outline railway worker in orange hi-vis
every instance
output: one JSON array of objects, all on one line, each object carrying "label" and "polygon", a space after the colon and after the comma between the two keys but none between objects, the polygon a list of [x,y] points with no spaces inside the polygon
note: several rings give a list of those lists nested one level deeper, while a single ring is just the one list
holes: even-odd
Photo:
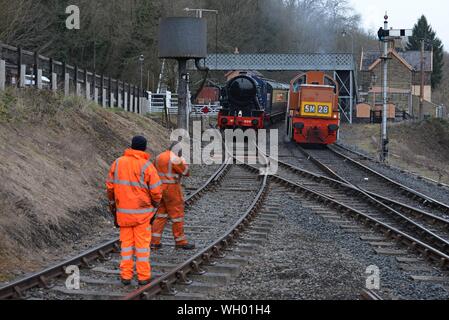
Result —
[{"label": "railway worker in orange hi-vis", "polygon": [[136,260],[136,266],[139,285],[146,285],[150,283],[151,279],[150,253],[151,235],[151,222],[154,217],[162,198],[162,183],[153,164],[150,160],[150,154],[146,153],[147,141],[144,137],[138,136],[133,138],[131,149],[127,149],[122,157],[118,158],[111,167],[106,185],[111,211],[115,217],[116,226],[120,228],[121,254],[121,262],[120,266],[122,283],[129,286],[134,276],[134,256]]},{"label": "railway worker in orange hi-vis", "polygon": [[175,240],[177,249],[191,250],[195,249],[195,245],[188,243],[184,230],[184,218],[185,214],[184,207],[184,200],[183,193],[180,181],[183,176],[189,176],[189,167],[184,158],[178,156],[172,151],[177,144],[175,142],[169,149],[158,156],[154,163],[163,184],[163,198],[159,208],[153,225],[152,244],[152,249],[160,249],[162,246],[161,242],[162,236],[166,223],[170,219],[172,223],[172,230]]}]

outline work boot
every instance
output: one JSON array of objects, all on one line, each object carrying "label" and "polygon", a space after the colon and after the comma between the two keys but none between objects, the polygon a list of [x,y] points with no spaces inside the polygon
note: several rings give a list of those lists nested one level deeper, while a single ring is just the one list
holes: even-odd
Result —
[{"label": "work boot", "polygon": [[154,250],[158,250],[162,248],[162,244],[151,244],[151,249]]},{"label": "work boot", "polygon": [[186,244],[184,245],[176,245],[176,249],[189,250],[194,250],[196,248],[194,244]]},{"label": "work boot", "polygon": [[132,284],[130,283],[133,281],[125,279],[121,279],[121,281],[124,286],[128,286]]},{"label": "work boot", "polygon": [[145,286],[151,283],[151,279],[147,279],[149,280],[138,281],[139,286]]}]

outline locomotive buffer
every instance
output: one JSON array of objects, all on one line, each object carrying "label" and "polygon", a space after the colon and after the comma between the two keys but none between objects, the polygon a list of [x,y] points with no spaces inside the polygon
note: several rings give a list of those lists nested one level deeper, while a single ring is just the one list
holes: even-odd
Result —
[{"label": "locomotive buffer", "polygon": [[390,58],[388,57],[389,53],[389,42],[394,42],[394,40],[412,36],[412,29],[389,29],[388,22],[389,15],[385,14],[384,19],[384,27],[379,29],[378,34],[379,40],[383,42],[384,48],[383,56],[381,58],[383,61],[383,101],[382,124],[382,149],[380,159],[382,162],[386,162],[388,160],[389,148],[389,141],[387,128],[388,116],[388,63]]}]

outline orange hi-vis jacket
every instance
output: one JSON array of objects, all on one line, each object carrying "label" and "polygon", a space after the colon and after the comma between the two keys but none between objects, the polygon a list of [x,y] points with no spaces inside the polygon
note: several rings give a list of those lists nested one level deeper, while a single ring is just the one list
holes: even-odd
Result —
[{"label": "orange hi-vis jacket", "polygon": [[185,207],[183,194],[180,182],[181,176],[189,176],[189,167],[184,159],[176,156],[172,151],[166,151],[159,155],[155,161],[155,166],[163,184],[162,188],[163,192],[163,198],[159,208],[153,226],[152,245],[160,245],[165,225],[170,218],[171,221],[173,234],[177,245],[185,245],[188,243],[184,232],[184,223]]},{"label": "orange hi-vis jacket", "polygon": [[189,176],[189,167],[184,159],[175,155],[172,151],[165,151],[158,156],[155,161],[155,166],[161,179],[162,183],[166,185],[175,184],[179,184],[181,176]]},{"label": "orange hi-vis jacket", "polygon": [[163,185],[162,189],[163,193],[163,199],[160,207],[158,211],[158,215],[166,213],[176,217],[184,214],[184,199],[182,189],[180,183],[181,176],[189,176],[189,167],[184,159],[177,156],[172,151],[165,151],[158,156],[155,161],[155,165]]},{"label": "orange hi-vis jacket", "polygon": [[160,203],[162,196],[162,191],[161,187],[162,183],[154,166],[150,161],[150,155],[144,152],[130,149],[125,151],[124,156],[118,159],[112,164],[106,186],[109,200],[115,200],[117,209],[117,219],[120,227],[134,227],[149,222],[156,212],[154,204]]}]

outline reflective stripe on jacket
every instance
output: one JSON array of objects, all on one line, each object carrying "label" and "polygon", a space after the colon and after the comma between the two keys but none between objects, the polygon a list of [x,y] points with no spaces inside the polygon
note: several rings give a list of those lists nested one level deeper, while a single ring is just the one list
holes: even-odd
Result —
[{"label": "reflective stripe on jacket", "polygon": [[150,155],[144,152],[130,149],[125,151],[124,156],[116,160],[111,167],[106,185],[109,199],[116,201],[118,224],[122,227],[129,227],[138,225],[144,223],[151,218],[156,211],[153,204],[161,202],[162,196],[161,181],[154,166],[150,161]]},{"label": "reflective stripe on jacket", "polygon": [[163,184],[179,184],[181,176],[189,176],[189,167],[184,159],[175,155],[172,151],[165,151],[158,156],[155,161],[155,166]]}]

